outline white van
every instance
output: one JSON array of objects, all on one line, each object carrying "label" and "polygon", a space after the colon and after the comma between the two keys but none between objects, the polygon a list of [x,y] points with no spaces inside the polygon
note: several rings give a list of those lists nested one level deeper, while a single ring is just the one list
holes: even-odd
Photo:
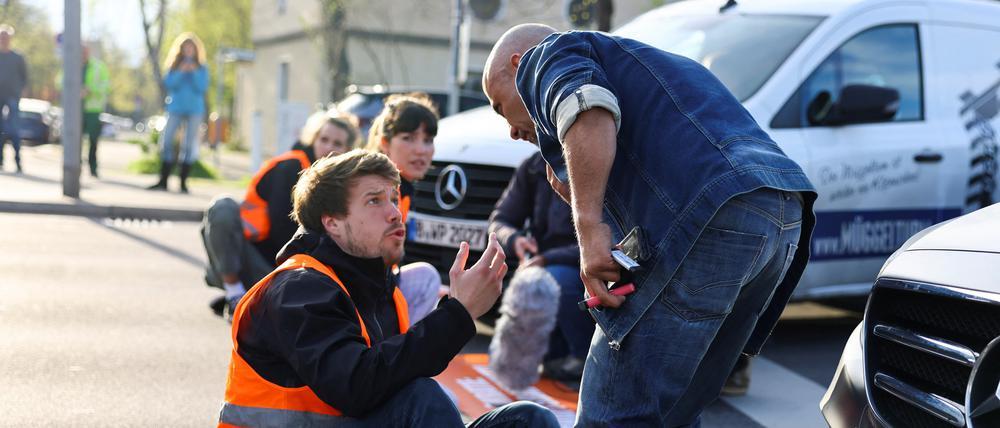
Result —
[{"label": "white van", "polygon": [[[819,191],[811,260],[794,297],[802,300],[866,295],[884,259],[913,234],[933,224],[989,205],[997,200],[997,125],[1000,99],[1000,2],[981,0],[743,0],[728,8],[723,0],[695,0],[671,4],[643,14],[615,33],[700,61],[723,81],[788,155],[803,167]],[[443,119],[436,142],[437,150],[430,176],[418,184],[407,251],[411,260],[427,260],[446,272],[454,255],[439,251],[464,239],[481,248],[486,236],[486,220],[515,168],[536,149],[526,143],[511,141],[504,121],[487,108]]]}]

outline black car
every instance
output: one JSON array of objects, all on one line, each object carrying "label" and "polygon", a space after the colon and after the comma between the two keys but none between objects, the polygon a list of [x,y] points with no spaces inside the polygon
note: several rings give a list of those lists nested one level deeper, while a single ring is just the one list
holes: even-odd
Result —
[{"label": "black car", "polygon": [[[388,89],[378,86],[360,88],[353,88],[353,92],[334,105],[337,111],[353,115],[358,118],[358,123],[362,138],[366,138],[373,119],[382,111],[384,98],[394,94],[416,92],[423,92],[429,95],[442,117],[447,116],[448,92],[443,90],[428,90],[416,88],[396,88]],[[490,104],[488,100],[480,91],[462,91],[459,100],[459,112]]]}]

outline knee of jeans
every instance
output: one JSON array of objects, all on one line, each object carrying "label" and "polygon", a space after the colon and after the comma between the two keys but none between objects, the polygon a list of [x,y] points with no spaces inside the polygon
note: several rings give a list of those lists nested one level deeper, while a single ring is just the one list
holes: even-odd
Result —
[{"label": "knee of jeans", "polygon": [[234,212],[238,216],[240,205],[232,198],[228,196],[219,196],[212,201],[208,210],[207,215],[210,219],[219,217],[230,218]]},{"label": "knee of jeans", "polygon": [[396,395],[409,397],[406,401],[417,409],[433,412],[442,411],[449,411],[455,408],[452,400],[437,382],[430,378],[423,377],[415,379],[402,388]]},{"label": "knee of jeans", "polygon": [[551,427],[560,427],[559,423],[552,411],[545,407],[535,403],[526,401],[517,401],[506,406],[505,413],[509,413],[511,419],[515,419],[523,421],[523,426],[528,427],[540,427],[544,428]]}]

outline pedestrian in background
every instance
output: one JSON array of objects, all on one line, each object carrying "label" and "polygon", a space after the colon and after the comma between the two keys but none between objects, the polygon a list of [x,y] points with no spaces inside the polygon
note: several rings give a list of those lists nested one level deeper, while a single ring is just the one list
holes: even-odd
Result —
[{"label": "pedestrian in background", "polygon": [[[18,124],[19,117],[19,103],[21,95],[28,83],[28,77],[26,63],[22,55],[15,51],[11,50],[11,40],[15,32],[12,26],[0,23],[0,170],[2,170],[4,157],[3,152],[7,137],[11,140],[14,152],[17,173],[23,172],[20,157],[20,140]],[[3,112],[6,107],[6,116]]]},{"label": "pedestrian in background", "polygon": [[97,151],[98,143],[102,130],[102,124],[99,117],[104,111],[107,105],[110,88],[110,75],[107,67],[102,61],[91,57],[88,46],[82,46],[83,76],[83,85],[81,93],[83,105],[83,130],[89,141],[88,154],[88,160],[91,177],[98,177],[98,160]]},{"label": "pedestrian in background", "polygon": [[182,122],[185,126],[185,139],[181,147],[180,188],[181,193],[188,193],[187,181],[192,165],[198,158],[198,137],[205,110],[205,96],[209,81],[205,57],[205,50],[201,41],[194,33],[186,32],[176,38],[168,54],[164,68],[169,70],[164,78],[164,84],[168,93],[165,100],[167,116],[166,125],[160,138],[161,156],[160,180],[148,189],[155,190],[166,190],[168,178],[176,162],[173,145],[175,135]]},{"label": "pedestrian in background", "polygon": [[[383,109],[372,122],[367,143],[367,150],[386,154],[395,165],[401,177],[399,206],[403,222],[407,224],[408,214],[415,191],[413,182],[422,179],[430,168],[434,150],[434,139],[436,135],[439,116],[437,110],[427,93],[394,94],[386,98]],[[408,301],[410,318],[413,323],[418,321],[435,308],[441,289],[441,278],[436,269],[427,262],[418,262],[401,266],[396,270],[399,288]],[[407,229],[412,229],[408,223]]]}]

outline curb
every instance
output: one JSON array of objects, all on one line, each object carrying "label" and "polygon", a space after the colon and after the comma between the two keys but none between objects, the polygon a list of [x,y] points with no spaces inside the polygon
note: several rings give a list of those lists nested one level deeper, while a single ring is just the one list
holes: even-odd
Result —
[{"label": "curb", "polygon": [[169,221],[181,221],[200,222],[203,217],[203,211],[179,209],[119,206],[103,206],[84,203],[72,204],[0,201],[0,212],[13,213],[77,216],[97,218],[130,218]]}]

